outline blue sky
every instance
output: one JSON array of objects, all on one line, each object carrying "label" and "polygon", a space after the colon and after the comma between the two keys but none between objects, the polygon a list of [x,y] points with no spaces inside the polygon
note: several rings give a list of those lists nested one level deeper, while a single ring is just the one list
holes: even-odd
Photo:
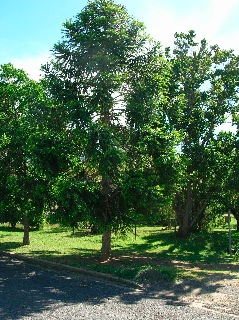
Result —
[{"label": "blue sky", "polygon": [[[62,23],[68,19],[74,17],[87,4],[87,0],[0,0],[0,64],[11,62],[17,67],[22,68],[28,72],[30,76],[36,79],[38,78],[40,65],[48,60],[50,55],[50,51],[53,46],[61,37],[61,33]],[[173,41],[173,36],[175,32],[186,32],[191,29],[195,30],[198,36],[198,40],[206,38],[210,44],[217,44],[221,47],[228,49],[232,48],[239,54],[239,0],[138,0],[117,0],[115,1],[126,6],[130,15],[145,23],[148,32],[165,46],[172,45]]]}]

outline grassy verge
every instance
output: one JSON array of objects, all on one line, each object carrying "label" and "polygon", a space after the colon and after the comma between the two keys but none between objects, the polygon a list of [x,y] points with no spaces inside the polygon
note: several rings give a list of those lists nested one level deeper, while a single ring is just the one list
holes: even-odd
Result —
[{"label": "grassy verge", "polygon": [[[127,235],[114,235],[112,241],[113,259],[106,263],[100,263],[98,259],[101,245],[101,235],[91,235],[88,230],[82,230],[78,231],[74,234],[69,230],[61,228],[57,226],[45,226],[44,230],[36,231],[31,231],[31,242],[30,246],[22,246],[23,232],[21,226],[14,231],[7,226],[0,225],[0,249],[73,266],[101,272],[109,273],[122,278],[141,281],[144,276],[147,272],[152,277],[157,275],[158,279],[173,281],[187,278],[202,279],[212,273],[229,273],[228,264],[237,263],[237,257],[230,257],[227,252],[228,244],[228,237],[227,230],[215,230],[212,232],[203,234],[191,235],[189,239],[179,239],[172,230],[164,230],[160,227],[138,227],[136,239],[133,232],[128,232]],[[233,243],[239,243],[239,234],[233,232]],[[225,263],[227,263],[227,267],[223,268]]]}]

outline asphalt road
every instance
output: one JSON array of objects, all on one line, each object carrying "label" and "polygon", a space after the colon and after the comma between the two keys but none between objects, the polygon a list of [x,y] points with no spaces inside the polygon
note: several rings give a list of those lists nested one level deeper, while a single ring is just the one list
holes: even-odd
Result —
[{"label": "asphalt road", "polygon": [[154,320],[167,319],[181,320],[212,319],[230,320],[235,319],[239,319],[239,317],[193,307],[190,305],[179,300],[177,296],[172,294],[167,296],[151,291],[140,291],[93,278],[85,276],[77,276],[61,271],[49,270],[8,257],[0,256],[0,320],[19,319],[44,319],[48,320],[59,319],[67,320],[82,319],[86,320],[91,319],[125,319],[129,320],[134,319]]}]

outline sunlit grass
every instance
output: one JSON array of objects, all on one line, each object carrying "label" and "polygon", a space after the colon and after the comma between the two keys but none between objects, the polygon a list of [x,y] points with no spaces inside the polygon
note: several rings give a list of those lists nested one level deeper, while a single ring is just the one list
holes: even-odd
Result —
[{"label": "sunlit grass", "polygon": [[[236,258],[230,257],[227,251],[228,245],[228,234],[226,229],[216,230],[212,232],[192,235],[187,239],[182,239],[178,238],[173,230],[163,230],[162,227],[138,227],[136,237],[133,230],[125,235],[114,234],[112,238],[112,247],[113,259],[109,262],[105,264],[99,263],[99,259],[101,244],[101,235],[91,235],[89,230],[77,230],[74,235],[71,230],[53,226],[45,225],[44,230],[36,231],[32,231],[30,236],[31,244],[28,246],[22,246],[23,231],[21,226],[14,231],[7,226],[2,225],[0,228],[0,236],[1,250],[32,256],[42,259],[46,259],[60,263],[112,274],[123,278],[132,279],[136,279],[139,274],[146,270],[156,270],[164,280],[175,281],[182,278],[204,278],[205,268],[203,270],[188,268],[187,263],[195,264],[199,263],[214,264],[237,262]],[[239,243],[239,234],[233,231],[233,243]],[[208,273],[213,272],[219,272],[216,268],[212,271],[210,267]],[[178,263],[174,263],[175,260],[182,263],[181,267]]]}]

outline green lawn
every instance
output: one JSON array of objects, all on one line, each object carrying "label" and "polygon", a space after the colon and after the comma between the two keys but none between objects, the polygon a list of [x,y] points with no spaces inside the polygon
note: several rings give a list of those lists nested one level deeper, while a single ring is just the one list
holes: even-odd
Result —
[{"label": "green lawn", "polygon": [[[110,262],[104,263],[99,262],[99,255],[101,244],[101,235],[91,235],[88,230],[79,230],[74,234],[69,230],[61,228],[57,226],[45,226],[44,230],[31,232],[31,242],[30,246],[22,246],[23,231],[20,227],[14,231],[6,225],[0,225],[0,232],[1,250],[9,251],[61,263],[93,270],[110,273],[120,277],[135,280],[140,273],[146,269],[158,270],[164,280],[176,280],[184,277],[195,277],[199,278],[204,276],[207,269],[211,272],[229,272],[228,268],[217,267],[226,264],[237,263],[238,258],[233,256],[232,258],[227,254],[228,242],[228,233],[226,229],[217,229],[212,232],[203,234],[191,235],[189,239],[179,239],[175,234],[173,230],[164,230],[160,227],[138,227],[136,239],[133,231],[126,234],[128,235],[113,235],[112,244],[112,252],[113,258]],[[233,244],[239,243],[239,233],[233,232]],[[204,266],[203,270],[191,267],[202,263]]]}]

